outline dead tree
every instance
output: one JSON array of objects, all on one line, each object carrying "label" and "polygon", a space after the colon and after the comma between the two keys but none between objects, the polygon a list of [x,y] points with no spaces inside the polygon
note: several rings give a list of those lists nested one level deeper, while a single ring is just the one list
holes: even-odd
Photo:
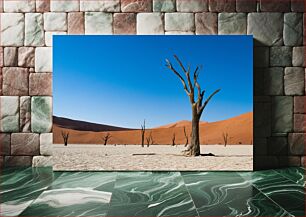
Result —
[{"label": "dead tree", "polygon": [[186,131],[185,127],[183,128],[184,132],[184,135],[186,140],[185,145],[185,147],[187,147],[189,142],[189,139],[187,134]]},{"label": "dead tree", "polygon": [[174,132],[172,138],[172,146],[175,146],[176,145],[175,140],[176,140],[176,136]]},{"label": "dead tree", "polygon": [[112,137],[110,133],[107,133],[103,138],[104,146],[106,146],[109,139]]},{"label": "dead tree", "polygon": [[[186,155],[191,156],[200,156],[200,145],[199,128],[199,124],[202,113],[205,108],[213,96],[218,93],[220,89],[215,90],[207,99],[203,102],[205,91],[201,89],[199,82],[198,84],[199,69],[198,65],[193,73],[193,82],[192,84],[190,73],[190,66],[186,69],[178,57],[175,54],[174,57],[180,66],[182,70],[186,77],[187,83],[181,74],[175,69],[170,61],[166,58],[166,66],[179,78],[183,85],[184,89],[188,96],[191,105],[192,113],[192,134],[191,141],[190,145],[185,152]],[[195,100],[195,91],[197,91],[197,97]]]},{"label": "dead tree", "polygon": [[145,126],[145,119],[143,125],[141,125],[141,147],[144,147],[145,133],[145,129],[146,131]]},{"label": "dead tree", "polygon": [[225,134],[224,131],[222,135],[223,137],[224,144],[225,148],[228,142],[228,133],[226,132]]},{"label": "dead tree", "polygon": [[154,140],[152,135],[152,131],[150,135],[151,139],[151,145],[155,144],[154,143]]},{"label": "dead tree", "polygon": [[146,138],[147,143],[147,147],[149,147],[153,142],[152,133],[151,131],[149,137]]},{"label": "dead tree", "polygon": [[67,146],[68,145],[69,133],[68,131],[67,133],[63,131],[61,132],[64,142],[64,146]]}]

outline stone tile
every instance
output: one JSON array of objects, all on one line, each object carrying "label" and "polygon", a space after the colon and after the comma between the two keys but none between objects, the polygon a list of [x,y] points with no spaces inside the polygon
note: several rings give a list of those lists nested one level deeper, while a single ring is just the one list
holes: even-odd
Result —
[{"label": "stone tile", "polygon": [[30,73],[29,80],[29,95],[34,96],[52,96],[52,73]]},{"label": "stone tile", "polygon": [[4,12],[35,12],[35,0],[22,0],[24,1],[16,0],[4,0],[3,3],[4,8]]},{"label": "stone tile", "polygon": [[209,13],[203,12],[205,13],[196,13],[195,16],[195,22],[196,34],[204,34],[211,35],[218,34],[218,17],[217,13]]},{"label": "stone tile", "polygon": [[294,114],[294,132],[305,133],[306,131],[306,118],[305,114]]},{"label": "stone tile", "polygon": [[27,68],[13,67],[4,67],[2,72],[3,74],[3,94],[9,96],[19,96],[28,95],[28,87],[29,89],[28,76],[29,76]]},{"label": "stone tile", "polygon": [[[0,168],[1,170],[4,166],[4,156],[0,156]],[[0,0],[0,12],[1,10],[2,12],[1,7],[2,2]]]},{"label": "stone tile", "polygon": [[43,97],[34,96],[31,100],[31,131],[37,133],[47,133],[51,132],[52,128],[52,97]]},{"label": "stone tile", "polygon": [[289,96],[274,96],[272,100],[272,132],[275,133],[283,133],[292,132],[293,128],[293,97]]},{"label": "stone tile", "polygon": [[68,34],[84,34],[85,32],[85,28],[84,23],[85,19],[84,18],[84,14],[81,12],[71,12],[73,13],[68,13]]},{"label": "stone tile", "polygon": [[208,0],[209,2],[209,11],[214,12],[235,12],[235,1],[231,0]]},{"label": "stone tile", "polygon": [[16,96],[0,96],[0,132],[18,132],[19,130],[19,98]]},{"label": "stone tile", "polygon": [[25,26],[24,19],[24,15],[21,13],[2,13],[0,14],[1,24],[1,42],[0,44],[3,46],[23,46],[24,44],[24,30]]},{"label": "stone tile", "polygon": [[253,146],[253,155],[256,156],[266,156],[268,152],[267,138],[263,137],[264,138],[259,137],[255,137],[254,139]]},{"label": "stone tile", "polygon": [[36,0],[36,12],[49,12],[50,10],[50,0]]},{"label": "stone tile", "polygon": [[263,137],[267,137],[271,136],[271,103],[254,103],[254,126],[253,124],[254,130],[254,138]]},{"label": "stone tile", "polygon": [[259,46],[279,46],[283,44],[283,14],[281,13],[249,13],[248,16],[247,34],[250,34],[254,36],[255,41],[254,45]]},{"label": "stone tile", "polygon": [[53,160],[52,156],[34,156],[33,159],[32,163],[32,167],[52,167],[53,165]]},{"label": "stone tile", "polygon": [[270,67],[272,68],[267,68],[264,73],[264,86],[265,94],[270,95],[283,95],[284,93],[284,68],[280,67]]},{"label": "stone tile", "polygon": [[31,130],[30,126],[31,124],[31,97],[29,96],[24,96],[20,97],[20,131],[23,132],[30,132]]},{"label": "stone tile", "polygon": [[237,34],[246,34],[247,24],[247,17],[245,13],[219,13],[218,18],[218,32],[220,35]]},{"label": "stone tile", "polygon": [[19,47],[18,50],[18,66],[23,67],[34,67],[35,65],[34,58],[35,60],[34,54],[35,56],[35,49],[32,47]]},{"label": "stone tile", "polygon": [[305,108],[306,101],[306,97],[304,96],[294,96],[294,113],[305,114],[306,112],[306,106]]},{"label": "stone tile", "polygon": [[305,134],[303,133],[289,133],[288,137],[289,149],[291,155],[304,155],[305,157],[305,148],[304,150],[305,142]]},{"label": "stone tile", "polygon": [[152,10],[152,0],[121,0],[121,11],[124,12],[151,12]]},{"label": "stone tile", "polygon": [[165,32],[165,35],[193,35],[196,33],[189,31],[169,31]]},{"label": "stone tile", "polygon": [[287,67],[285,68],[284,85],[285,91],[285,95],[305,95],[305,83],[304,78],[305,80],[305,75],[304,68],[298,67]]},{"label": "stone tile", "polygon": [[269,0],[260,0],[260,10],[263,12],[289,12],[290,10],[290,0],[282,0],[277,2],[277,3],[273,1]]},{"label": "stone tile", "polygon": [[305,12],[305,4],[304,0],[291,0],[291,11],[294,12]]},{"label": "stone tile", "polygon": [[294,66],[301,66],[305,67],[306,66],[305,62],[306,62],[305,58],[306,59],[305,47],[293,47],[293,51],[292,64]]},{"label": "stone tile", "polygon": [[96,1],[81,0],[80,3],[80,11],[93,12],[120,12],[120,0],[94,0]]},{"label": "stone tile", "polygon": [[284,156],[288,155],[288,141],[287,136],[282,136],[284,137],[270,137],[268,140],[268,155],[273,155]]},{"label": "stone tile", "polygon": [[0,67],[3,67],[4,63],[4,54],[3,47],[0,47]]},{"label": "stone tile", "polygon": [[1,156],[6,155],[10,155],[10,142],[11,134],[7,133],[0,133],[0,154]]},{"label": "stone tile", "polygon": [[4,159],[5,168],[6,167],[28,167],[32,165],[32,156],[6,156]]},{"label": "stone tile", "polygon": [[275,46],[270,48],[270,66],[291,66],[292,58],[292,48],[287,46]]},{"label": "stone tile", "polygon": [[60,13],[46,12],[48,13],[44,13],[44,27],[45,31],[67,31],[67,14],[65,13]]},{"label": "stone tile", "polygon": [[25,46],[44,46],[44,36],[43,19],[43,15],[40,13],[26,13],[25,16]]},{"label": "stone tile", "polygon": [[253,48],[254,54],[254,67],[260,68],[263,67],[269,67],[269,63],[270,57],[269,47],[255,47]]},{"label": "stone tile", "polygon": [[1,66],[0,68],[0,96],[3,95],[3,85],[2,87],[3,81],[2,68]]},{"label": "stone tile", "polygon": [[178,12],[204,12],[208,11],[208,0],[188,0],[190,1],[182,0],[176,0],[176,7]]},{"label": "stone tile", "polygon": [[255,80],[253,81],[254,87],[254,96],[263,96],[265,91],[264,88],[264,73],[266,69],[264,68],[254,68],[253,79]]},{"label": "stone tile", "polygon": [[302,156],[301,159],[301,166],[305,168],[306,166],[306,157],[304,156]]},{"label": "stone tile", "polygon": [[190,13],[165,13],[165,31],[194,31],[195,29],[194,14]]},{"label": "stone tile", "polygon": [[53,137],[53,134],[51,133],[43,133],[41,134],[40,135],[40,154],[42,155],[51,156],[52,154]]},{"label": "stone tile", "polygon": [[143,35],[160,34],[164,34],[163,15],[160,13],[138,13],[137,16],[137,34]]},{"label": "stone tile", "polygon": [[239,12],[256,12],[257,10],[257,5],[256,0],[236,0],[236,11]]},{"label": "stone tile", "polygon": [[18,51],[16,47],[5,47],[4,50],[4,66],[17,66],[18,58]]},{"label": "stone tile", "polygon": [[176,9],[175,4],[176,6],[175,2],[177,1],[173,0],[153,0],[153,11],[156,12],[174,12]]},{"label": "stone tile", "polygon": [[113,24],[114,34],[136,34],[136,14],[132,13],[116,13],[115,12],[113,20],[114,18]]},{"label": "stone tile", "polygon": [[60,1],[62,0],[51,0],[50,3],[50,7],[52,12],[66,12],[79,11],[80,7],[80,1],[78,0]]},{"label": "stone tile", "polygon": [[299,167],[301,164],[300,160],[302,159],[298,156],[282,156],[278,157],[279,159],[279,166],[280,168],[285,167]]},{"label": "stone tile", "polygon": [[303,14],[301,13],[285,13],[284,18],[284,44],[287,46],[298,46],[303,44]]},{"label": "stone tile", "polygon": [[52,48],[46,47],[39,47],[35,49],[35,72],[52,72]]},{"label": "stone tile", "polygon": [[[304,25],[303,30],[303,45],[306,45],[306,29]],[[306,22],[306,13],[303,13],[303,24],[305,24]]]},{"label": "stone tile", "polygon": [[253,168],[255,171],[258,170],[264,170],[278,168],[279,166],[278,158],[275,156],[257,156],[253,161]]},{"label": "stone tile", "polygon": [[29,133],[12,133],[11,138],[11,151],[12,155],[39,155],[39,134]]},{"label": "stone tile", "polygon": [[65,35],[68,33],[64,32],[45,32],[45,42],[46,46],[51,47],[53,46],[53,36],[56,35]]},{"label": "stone tile", "polygon": [[100,12],[85,12],[85,34],[112,34],[112,22],[113,24],[112,14],[108,13]]}]

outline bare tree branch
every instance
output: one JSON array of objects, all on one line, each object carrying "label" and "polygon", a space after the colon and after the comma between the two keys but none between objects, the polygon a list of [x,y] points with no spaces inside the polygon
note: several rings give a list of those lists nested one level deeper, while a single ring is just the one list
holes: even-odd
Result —
[{"label": "bare tree branch", "polygon": [[169,69],[173,71],[179,78],[181,81],[183,85],[184,89],[189,97],[190,93],[190,92],[183,77],[175,70],[171,63],[167,58],[166,60],[167,64],[166,65]]},{"label": "bare tree branch", "polygon": [[221,89],[218,89],[212,93],[206,100],[202,106],[200,108],[200,112],[199,110],[200,114],[201,114],[204,109],[213,96],[218,93]]}]

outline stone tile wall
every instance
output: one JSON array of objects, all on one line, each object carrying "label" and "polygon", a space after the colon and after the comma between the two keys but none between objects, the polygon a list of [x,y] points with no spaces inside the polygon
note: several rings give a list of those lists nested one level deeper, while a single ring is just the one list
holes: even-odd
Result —
[{"label": "stone tile wall", "polygon": [[305,145],[305,18],[304,0],[299,0],[0,0],[1,21],[0,26],[0,151],[0,164],[7,166],[52,166],[52,36],[56,34],[192,34],[202,35],[217,34],[223,35],[232,34],[244,35],[249,34],[254,35],[254,169],[260,169],[285,166],[297,166],[304,165]]}]

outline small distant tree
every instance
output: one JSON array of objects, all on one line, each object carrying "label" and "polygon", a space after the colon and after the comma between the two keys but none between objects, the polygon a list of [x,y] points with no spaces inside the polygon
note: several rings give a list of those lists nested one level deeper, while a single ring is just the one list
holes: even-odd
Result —
[{"label": "small distant tree", "polygon": [[112,137],[110,133],[106,133],[108,134],[104,135],[103,139],[104,145],[105,147],[107,144],[108,140]]},{"label": "small distant tree", "polygon": [[186,140],[185,145],[185,147],[187,147],[189,142],[189,139],[187,134],[186,131],[185,127],[183,128],[184,132],[184,135]]},{"label": "small distant tree", "polygon": [[149,137],[146,138],[147,143],[147,147],[149,147],[149,146],[154,144],[153,136],[152,135],[152,131],[150,131]]},{"label": "small distant tree", "polygon": [[68,145],[69,133],[70,132],[66,132],[62,131],[62,133],[61,131],[62,137],[64,141],[64,146],[67,146]]},{"label": "small distant tree", "polygon": [[228,133],[227,132],[225,133],[223,132],[222,136],[223,138],[225,148],[228,142]]},{"label": "small distant tree", "polygon": [[147,147],[149,147],[151,143],[151,136],[152,132],[149,133],[151,134],[147,137],[146,138],[147,143]]},{"label": "small distant tree", "polygon": [[146,131],[145,126],[145,119],[143,125],[141,125],[141,147],[144,147],[145,133],[145,129]]},{"label": "small distant tree", "polygon": [[176,139],[176,135],[174,131],[172,138],[172,146],[175,146],[176,145],[175,141]]}]

